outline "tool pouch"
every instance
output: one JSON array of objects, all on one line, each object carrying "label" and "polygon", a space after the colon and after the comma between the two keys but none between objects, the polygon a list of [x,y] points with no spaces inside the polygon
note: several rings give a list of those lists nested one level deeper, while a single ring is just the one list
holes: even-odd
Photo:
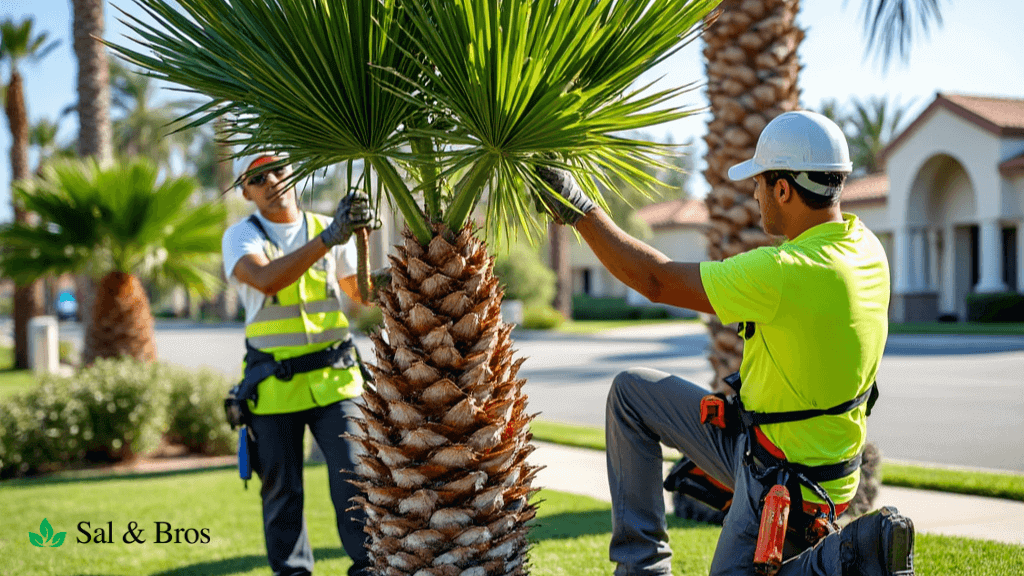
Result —
[{"label": "tool pouch", "polygon": [[731,505],[734,493],[731,489],[708,475],[691,460],[685,456],[672,467],[663,484],[665,490],[682,494],[690,497],[716,510],[727,511]]},{"label": "tool pouch", "polygon": [[701,400],[700,408],[701,410],[700,419],[702,423],[714,426],[721,429],[731,436],[739,432],[740,426],[739,410],[735,395],[727,396],[723,392],[704,396]]},{"label": "tool pouch", "polygon": [[227,421],[233,429],[247,426],[251,420],[251,414],[247,401],[239,396],[240,385],[236,385],[229,391],[227,396],[224,400],[224,408]]}]

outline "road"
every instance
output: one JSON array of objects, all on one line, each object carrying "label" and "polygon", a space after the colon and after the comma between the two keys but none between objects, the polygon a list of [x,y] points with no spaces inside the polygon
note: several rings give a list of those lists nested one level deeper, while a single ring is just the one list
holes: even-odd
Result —
[{"label": "road", "polygon": [[[892,335],[889,340],[878,377],[882,395],[869,422],[869,439],[877,444],[887,458],[1024,472],[1024,336],[932,336]],[[632,366],[645,366],[666,371],[706,386],[713,375],[704,356],[708,341],[701,324],[674,324],[615,330],[588,336],[526,331],[515,333],[517,353],[527,357],[520,374],[526,378],[531,411],[540,413],[542,419],[602,427],[605,397],[613,375]],[[157,330],[158,355],[162,361],[189,367],[208,366],[229,375],[239,375],[244,335],[239,325],[213,326],[159,322]],[[81,343],[80,332],[76,324],[63,324],[61,337]],[[369,354],[369,340],[359,337],[357,344]]]}]

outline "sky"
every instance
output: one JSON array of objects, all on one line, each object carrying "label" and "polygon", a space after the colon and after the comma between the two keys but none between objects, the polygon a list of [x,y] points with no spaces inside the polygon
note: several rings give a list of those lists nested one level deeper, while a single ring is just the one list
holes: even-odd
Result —
[{"label": "sky", "polygon": [[[1024,98],[1024,45],[1020,33],[1024,17],[1024,3],[1020,0],[940,0],[944,24],[914,44],[909,62],[894,61],[886,74],[873,59],[865,59],[860,9],[863,0],[803,0],[798,23],[808,31],[799,51],[803,67],[800,77],[802,107],[816,109],[825,98],[847,103],[851,97],[885,96],[911,105],[905,123],[909,123],[933,100],[937,92]],[[34,122],[42,118],[57,119],[63,109],[74,103],[77,68],[72,50],[70,0],[0,0],[0,19],[18,22],[27,17],[33,18],[35,30],[49,33],[49,38],[60,40],[60,46],[38,64],[22,66],[29,117]],[[698,40],[647,74],[641,81],[659,80],[659,87],[679,86],[703,79],[702,45]],[[694,153],[703,155],[702,137],[706,132],[707,112],[699,114],[650,130],[652,139],[680,143],[693,139],[698,143]],[[5,119],[0,121],[0,223],[11,220],[10,195],[9,128]],[[106,2],[106,39],[130,45],[118,8],[134,14],[141,12],[132,0],[115,0]],[[63,119],[58,139],[70,142],[76,140],[78,119],[72,114]],[[702,90],[687,93],[672,104],[697,109],[707,106]],[[181,98],[165,88],[160,94],[168,100]],[[698,195],[707,190],[700,177],[695,185]],[[9,80],[9,70],[4,66],[0,70],[4,84]]]}]

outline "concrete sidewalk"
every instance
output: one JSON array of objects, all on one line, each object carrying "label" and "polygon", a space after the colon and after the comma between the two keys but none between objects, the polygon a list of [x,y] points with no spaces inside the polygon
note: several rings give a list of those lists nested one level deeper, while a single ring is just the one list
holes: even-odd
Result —
[{"label": "concrete sidewalk", "polygon": [[[1024,546],[1024,502],[930,491],[883,486],[877,501],[878,505],[893,505],[913,520],[917,532],[983,539]],[[537,449],[528,459],[529,464],[545,466],[534,482],[534,486],[570,493],[588,496],[605,501],[610,501],[604,452],[534,441]],[[669,496],[666,491],[666,510],[671,514],[672,508]]]}]

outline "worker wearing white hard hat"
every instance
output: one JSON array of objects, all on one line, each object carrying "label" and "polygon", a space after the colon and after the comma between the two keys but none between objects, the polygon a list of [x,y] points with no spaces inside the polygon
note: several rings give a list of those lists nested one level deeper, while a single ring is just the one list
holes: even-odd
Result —
[{"label": "worker wearing white hard hat", "polygon": [[361,446],[349,437],[359,433],[352,419],[360,415],[356,403],[367,377],[349,333],[342,295],[361,302],[356,280],[356,250],[352,235],[358,228],[371,227],[376,217],[365,196],[344,196],[339,203],[333,218],[300,210],[287,156],[267,151],[235,159],[236,183],[255,208],[254,213],[229,228],[223,236],[224,273],[238,293],[246,314],[246,346],[243,379],[227,398],[229,420],[240,427],[240,471],[247,480],[248,463],[260,478],[265,546],[273,574],[311,575],[314,562],[303,514],[303,435],[308,426],[330,468],[329,486],[341,542],[353,563],[349,576],[367,576],[370,565],[365,545],[362,510],[349,511],[350,500],[360,492],[350,481]]},{"label": "worker wearing white hard hat", "polygon": [[[856,216],[840,212],[841,188],[853,167],[841,128],[817,113],[787,112],[773,119],[761,133],[753,157],[729,169],[731,180],[753,179],[764,231],[786,239],[717,262],[679,263],[621,230],[582,190],[569,172],[555,168],[538,168],[537,197],[557,222],[573,225],[612,275],[652,301],[717,315],[723,324],[737,324],[744,343],[740,370],[724,380],[737,394],[709,395],[704,387],[661,371],[638,368],[619,373],[612,382],[606,412],[607,459],[613,516],[610,556],[618,575],[671,575],[671,550],[667,542],[663,490],[661,443],[679,450],[686,456],[665,482],[665,488],[695,497],[723,511],[724,524],[711,567],[711,574],[913,575],[913,524],[892,506],[862,517],[840,531],[834,521],[856,494],[869,409],[877,395],[874,380],[885,345],[888,324],[889,268],[880,242]],[[788,509],[788,525],[778,521]]]}]

